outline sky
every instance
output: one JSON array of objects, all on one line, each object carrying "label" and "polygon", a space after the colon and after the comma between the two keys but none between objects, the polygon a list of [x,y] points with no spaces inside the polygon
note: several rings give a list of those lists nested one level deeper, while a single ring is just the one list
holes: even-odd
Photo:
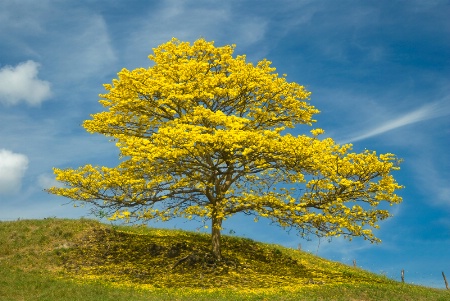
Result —
[{"label": "sky", "polygon": [[[215,42],[216,47],[236,43],[235,54],[246,54],[248,61],[256,62],[265,58],[271,61],[279,74],[288,74],[288,80],[304,85],[312,94],[311,103],[319,109],[316,126],[324,129],[327,137],[331,137],[340,143],[352,143],[356,153],[368,149],[383,153],[394,153],[405,161],[393,176],[406,188],[400,191],[404,203],[390,208],[393,217],[383,222],[375,233],[383,241],[380,245],[357,239],[350,242],[339,238],[305,240],[264,220],[254,223],[252,218],[237,215],[224,223],[224,232],[307,251],[329,259],[351,265],[354,259],[359,267],[399,280],[403,268],[406,282],[441,288],[445,287],[441,272],[450,274],[450,77],[450,1],[438,0],[317,1],[311,0],[248,1],[194,0],[177,1],[111,0],[1,0],[0,5],[0,220],[53,217],[70,218],[90,217],[87,208],[73,208],[66,199],[48,194],[42,190],[56,184],[51,168],[77,167],[87,164],[115,166],[119,160],[117,148],[103,136],[88,134],[80,125],[93,114],[102,111],[98,94],[104,92],[103,84],[111,82],[122,68],[132,69],[151,66],[148,57],[153,48],[175,37],[183,41],[193,41],[200,38]],[[165,223],[156,223],[152,226],[195,230],[202,228],[200,224],[178,219]]]}]

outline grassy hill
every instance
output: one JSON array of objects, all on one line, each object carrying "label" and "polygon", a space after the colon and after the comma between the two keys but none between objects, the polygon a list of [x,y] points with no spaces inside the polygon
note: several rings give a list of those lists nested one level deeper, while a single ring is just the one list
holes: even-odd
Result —
[{"label": "grassy hill", "polygon": [[177,230],[165,230],[140,227],[115,227],[90,220],[45,219],[41,220],[22,220],[10,222],[0,222],[0,300],[217,300],[450,300],[450,291],[403,284],[360,269],[325,260],[308,253],[275,245],[259,243],[248,239],[227,236],[223,236],[223,250],[224,260],[219,264],[213,261],[209,253],[210,240],[208,235]]}]

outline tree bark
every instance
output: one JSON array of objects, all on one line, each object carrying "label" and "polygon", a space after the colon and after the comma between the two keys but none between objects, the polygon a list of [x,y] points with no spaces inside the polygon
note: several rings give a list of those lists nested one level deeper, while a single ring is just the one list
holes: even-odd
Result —
[{"label": "tree bark", "polygon": [[213,211],[212,220],[212,251],[213,255],[218,262],[222,259],[221,254],[221,232],[222,218],[218,218],[215,211],[214,213]]}]

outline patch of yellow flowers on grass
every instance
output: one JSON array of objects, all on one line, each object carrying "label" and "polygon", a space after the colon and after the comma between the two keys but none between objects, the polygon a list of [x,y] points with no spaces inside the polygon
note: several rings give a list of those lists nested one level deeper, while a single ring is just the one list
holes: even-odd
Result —
[{"label": "patch of yellow flowers on grass", "polygon": [[349,284],[372,283],[377,280],[368,274],[363,277],[353,269],[338,263],[326,261],[309,254],[276,246],[257,243],[245,238],[224,237],[224,258],[230,262],[222,266],[209,267],[202,261],[176,266],[176,262],[188,254],[194,253],[199,254],[208,249],[209,238],[204,234],[176,231],[150,229],[145,232],[117,230],[103,227],[87,231],[75,247],[64,254],[65,272],[77,281],[86,282],[98,282],[115,287],[132,287],[139,290],[169,290],[173,293],[188,294],[223,292],[238,292],[243,294],[293,292],[310,287]]}]

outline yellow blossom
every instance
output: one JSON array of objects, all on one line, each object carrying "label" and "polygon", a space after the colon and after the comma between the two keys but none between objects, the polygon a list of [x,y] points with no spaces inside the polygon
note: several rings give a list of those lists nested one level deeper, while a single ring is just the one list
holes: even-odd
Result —
[{"label": "yellow blossom", "polygon": [[295,82],[288,82],[285,75],[279,76],[269,60],[263,60],[254,64],[246,61],[245,55],[233,56],[235,45],[219,47],[203,39],[190,43],[174,39],[153,49],[149,59],[153,61],[152,68],[122,69],[112,83],[104,85],[107,93],[100,95],[105,111],[94,114],[82,124],[88,132],[102,134],[111,138],[119,149],[121,161],[115,168],[88,165],[75,169],[54,169],[58,181],[64,183],[66,187],[51,187],[48,192],[85,203],[90,203],[109,215],[110,219],[141,220],[156,219],[167,220],[173,217],[200,218],[212,221],[213,254],[220,259],[220,231],[224,220],[233,214],[243,212],[270,219],[284,227],[294,227],[304,234],[361,236],[372,241],[377,241],[370,228],[377,228],[376,222],[388,217],[389,213],[378,208],[380,203],[396,204],[402,200],[395,192],[402,187],[392,178],[391,171],[398,169],[399,160],[392,154],[378,155],[374,152],[352,153],[350,145],[339,145],[330,138],[318,139],[323,129],[312,129],[312,136],[283,133],[285,129],[315,123],[313,116],[320,112],[309,102],[311,93]]}]

